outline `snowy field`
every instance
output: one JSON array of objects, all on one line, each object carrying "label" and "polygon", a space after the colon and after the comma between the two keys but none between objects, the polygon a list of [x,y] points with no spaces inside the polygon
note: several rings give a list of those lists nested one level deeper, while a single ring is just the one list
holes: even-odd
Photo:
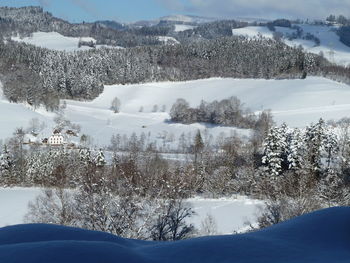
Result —
[{"label": "snowy field", "polygon": [[[243,136],[249,136],[250,131],[227,127],[213,126],[199,123],[186,125],[168,122],[171,107],[177,98],[185,98],[193,107],[198,106],[202,99],[207,101],[220,100],[236,95],[248,108],[257,113],[263,109],[271,109],[275,121],[279,124],[284,122],[294,127],[303,127],[311,123],[317,122],[319,118],[330,119],[338,119],[350,115],[350,87],[324,78],[310,77],[305,80],[266,80],[244,79],[224,79],[216,78],[184,82],[169,82],[127,85],[106,86],[104,92],[97,98],[90,102],[85,102],[66,100],[67,106],[63,113],[69,120],[82,126],[82,133],[91,135],[95,144],[101,146],[109,144],[111,136],[116,133],[129,135],[134,132],[139,135],[143,132],[150,135],[149,141],[159,141],[165,137],[174,137],[176,141],[182,133],[194,135],[197,130],[211,134],[215,137],[223,133],[228,137],[235,132]],[[42,136],[49,136],[52,130],[54,114],[41,109],[35,111],[28,106],[10,103],[4,99],[0,99],[0,140],[10,136],[16,127],[26,127],[31,118],[37,118],[47,122],[47,128]],[[111,101],[117,96],[121,102],[121,112],[116,114],[110,110]],[[158,105],[158,112],[152,112],[154,105]],[[160,112],[164,104],[167,112]],[[144,112],[138,112],[142,106]]]},{"label": "snowy field", "polygon": [[[96,40],[90,37],[84,37],[80,38],[74,37],[67,37],[60,34],[56,32],[34,32],[31,37],[26,37],[22,38],[18,37],[12,37],[11,39],[15,41],[22,42],[40,47],[60,51],[65,51],[69,52],[87,50],[92,49],[91,47],[85,46],[77,47],[80,40],[88,42],[92,41],[96,43]],[[114,48],[118,48],[120,47],[115,47],[103,45],[96,45],[96,48],[107,47]]]},{"label": "snowy field", "polygon": [[[292,46],[297,46],[301,45],[306,51],[313,53],[318,54],[322,52],[325,58],[332,62],[337,64],[346,66],[350,64],[350,47],[347,46],[340,42],[339,37],[336,33],[336,27],[328,26],[308,25],[304,24],[299,26],[303,29],[303,35],[310,33],[320,39],[320,45],[315,47],[315,42],[307,40],[299,39],[295,39],[291,41],[285,38],[283,39],[286,44]],[[233,35],[242,35],[250,37],[254,37],[260,35],[267,38],[272,38],[274,33],[266,27],[262,26],[252,27],[254,26],[250,26],[245,28],[233,29]],[[294,32],[296,32],[296,30],[289,28],[279,27],[275,27],[277,32],[281,32],[285,37]]]},{"label": "snowy field", "polygon": [[[168,113],[177,98],[185,98],[193,107],[198,106],[202,99],[208,101],[219,100],[236,96],[248,107],[256,113],[264,109],[271,109],[275,120],[280,124],[285,122],[292,126],[303,127],[313,122],[317,122],[320,117],[327,119],[339,119],[350,114],[350,104],[348,100],[350,96],[350,87],[345,85],[322,78],[309,78],[305,80],[248,80],[226,79],[212,79],[174,83],[169,82],[134,85],[124,85],[106,86],[103,94],[91,102],[67,101],[67,107],[65,111],[67,118],[81,125],[87,134],[93,134],[99,144],[104,144],[113,133],[128,134],[135,132],[139,134],[143,132],[152,134],[152,141],[163,133],[174,134],[176,138],[182,133],[195,133],[197,129],[206,130],[217,137],[221,132],[225,132],[227,136],[235,132],[248,136],[249,131],[226,127],[213,126],[202,124],[185,125],[166,122],[170,118]],[[114,97],[118,97],[121,102],[121,113],[115,114],[108,109]],[[157,104],[161,108],[164,104],[167,112],[152,113],[153,106]],[[143,107],[143,112],[139,112],[140,107]]]},{"label": "snowy field", "polygon": [[[203,220],[209,215],[213,216],[217,225],[218,234],[231,234],[235,231],[243,230],[248,219],[251,222],[255,222],[256,216],[259,212],[263,202],[258,200],[254,200],[241,196],[230,197],[232,198],[208,199],[198,197],[187,200],[196,213],[197,214],[188,221],[194,224],[199,229]],[[38,188],[22,188],[16,187],[14,188],[0,188],[0,227],[24,223],[23,219],[27,211],[28,203],[36,198],[36,196],[40,194],[41,190]]]},{"label": "snowy field", "polygon": [[230,234],[242,231],[247,228],[246,223],[249,222],[254,224],[256,221],[257,215],[261,212],[264,202],[259,200],[253,200],[243,196],[235,196],[237,197],[225,198],[213,199],[196,197],[188,200],[191,205],[196,213],[196,215],[188,221],[192,223],[199,229],[200,229],[202,221],[209,215],[213,216],[217,225],[218,229],[218,234]]}]

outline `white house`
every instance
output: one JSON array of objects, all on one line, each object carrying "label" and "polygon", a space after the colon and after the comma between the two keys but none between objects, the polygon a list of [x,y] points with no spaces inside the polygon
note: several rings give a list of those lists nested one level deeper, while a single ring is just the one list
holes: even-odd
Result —
[{"label": "white house", "polygon": [[51,145],[58,146],[63,144],[64,142],[64,137],[59,133],[55,133],[49,137],[48,142]]}]

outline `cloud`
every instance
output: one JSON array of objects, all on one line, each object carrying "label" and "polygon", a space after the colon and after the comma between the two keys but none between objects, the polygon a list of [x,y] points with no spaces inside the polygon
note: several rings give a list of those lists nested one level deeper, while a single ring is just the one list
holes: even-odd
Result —
[{"label": "cloud", "polygon": [[41,7],[45,7],[46,8],[50,6],[51,4],[51,0],[38,0],[38,2]]},{"label": "cloud", "polygon": [[185,4],[182,1],[178,0],[155,0],[157,3],[163,6],[167,9],[174,11],[180,11],[180,12],[185,10],[186,8]]},{"label": "cloud", "polygon": [[69,0],[71,3],[77,6],[85,12],[91,16],[95,18],[97,18],[101,17],[101,14],[96,7],[92,3],[87,0]]},{"label": "cloud", "polygon": [[342,14],[347,15],[347,10],[350,10],[350,0],[291,0],[287,1],[281,0],[162,0],[157,1],[163,4],[163,6],[173,11],[183,11],[203,15],[207,15],[221,17],[248,16],[271,17],[282,17],[305,18],[324,18],[330,14]]}]

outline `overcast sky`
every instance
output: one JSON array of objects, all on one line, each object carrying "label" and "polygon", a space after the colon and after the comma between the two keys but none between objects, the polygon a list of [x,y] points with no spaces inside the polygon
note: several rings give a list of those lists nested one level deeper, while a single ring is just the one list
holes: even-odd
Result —
[{"label": "overcast sky", "polygon": [[156,18],[172,14],[188,14],[223,18],[246,17],[269,18],[308,18],[315,19],[324,18],[330,14],[342,14],[350,18],[350,0],[0,0],[0,6],[14,6],[37,5],[43,6],[45,10],[50,12],[57,16],[72,22],[90,21],[104,19],[120,21],[133,21]]}]

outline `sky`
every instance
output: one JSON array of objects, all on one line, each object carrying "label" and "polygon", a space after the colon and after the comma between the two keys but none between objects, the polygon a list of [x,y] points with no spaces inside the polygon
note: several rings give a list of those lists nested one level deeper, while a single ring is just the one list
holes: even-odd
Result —
[{"label": "sky", "polygon": [[0,6],[12,6],[17,7],[31,5],[39,5],[56,16],[72,22],[76,22],[102,20],[113,20],[121,22],[129,22],[143,20],[148,20],[174,14],[183,14],[223,18],[245,17],[262,18],[299,18],[322,19],[331,14],[350,16],[350,0],[247,0],[0,0]]}]

